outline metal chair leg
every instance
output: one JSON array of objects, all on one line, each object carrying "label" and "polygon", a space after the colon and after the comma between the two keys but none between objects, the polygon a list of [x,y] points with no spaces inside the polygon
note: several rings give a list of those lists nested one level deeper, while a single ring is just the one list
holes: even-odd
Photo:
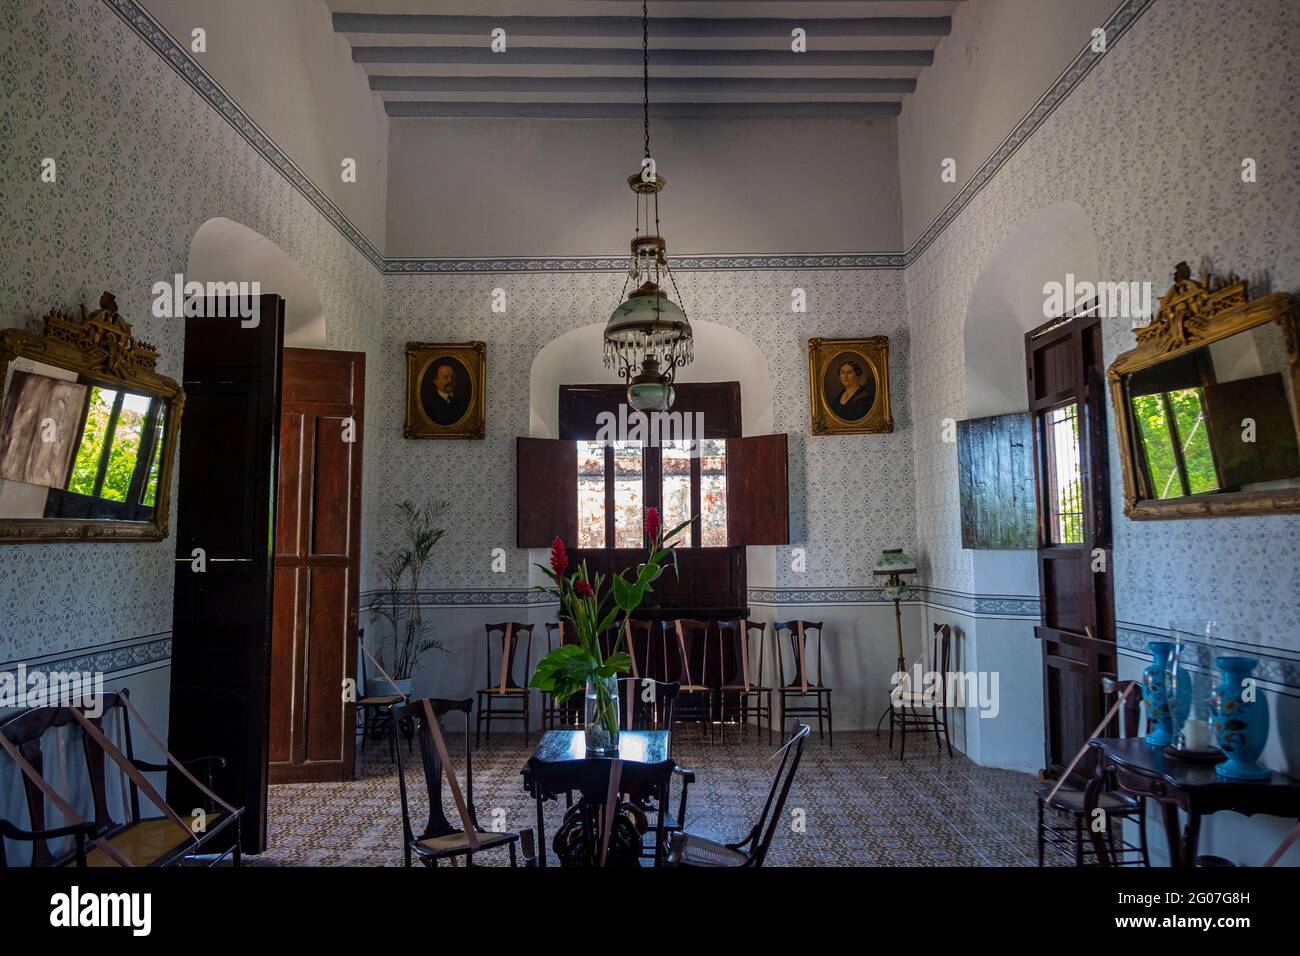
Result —
[{"label": "metal chair leg", "polygon": [[1037,797],[1037,864],[1040,868],[1044,866],[1045,843],[1044,820],[1044,802],[1041,796]]}]

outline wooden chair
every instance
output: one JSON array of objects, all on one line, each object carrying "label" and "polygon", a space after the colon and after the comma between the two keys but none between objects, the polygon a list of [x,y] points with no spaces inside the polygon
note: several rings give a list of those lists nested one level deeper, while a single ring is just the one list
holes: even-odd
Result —
[{"label": "wooden chair", "polygon": [[671,623],[674,632],[673,647],[675,660],[666,661],[666,674],[673,675],[671,679],[680,685],[674,721],[703,721],[711,743],[713,738],[713,689],[705,682],[705,673],[708,664],[709,632],[713,625],[713,621],[693,619],[677,619]]},{"label": "wooden chair", "polygon": [[947,744],[948,756],[952,757],[949,729],[947,680],[950,672],[951,628],[946,624],[934,624],[927,664],[928,668],[940,675],[937,685],[929,689],[924,685],[920,688],[912,687],[912,674],[906,674],[891,693],[890,722],[890,746],[892,750],[894,728],[897,723],[901,734],[900,760],[904,759],[907,733],[934,733],[936,746],[941,752],[944,744],[940,742],[939,731],[943,730],[943,742]]},{"label": "wooden chair", "polygon": [[[527,686],[518,682],[515,675],[515,663],[517,651],[522,643],[524,668],[527,673],[531,660],[532,623],[505,622],[485,625],[488,648],[485,686],[476,692],[478,705],[476,719],[475,746],[479,745],[482,726],[486,720],[489,743],[493,720],[522,720],[525,746],[529,739],[529,691]],[[498,646],[497,663],[493,663],[493,646]],[[494,707],[494,701],[505,701],[506,707]],[[518,707],[509,707],[508,703],[517,703]],[[493,640],[493,634],[499,635],[497,640]]]},{"label": "wooden chair", "polygon": [[[671,759],[653,763],[601,759],[575,762],[565,775],[583,797],[566,809],[563,821],[555,834],[552,846],[562,867],[637,867],[643,859],[652,858],[656,867],[666,859],[668,842],[667,819],[662,813],[652,821],[644,806],[666,805],[675,764]],[[653,830],[653,845],[648,851],[644,844],[644,836]]]},{"label": "wooden chair", "polygon": [[[394,707],[393,737],[399,723],[407,719],[414,725],[423,766],[429,809],[429,822],[417,837],[411,825],[404,765],[400,748],[395,746],[404,839],[404,864],[410,868],[413,856],[426,866],[436,866],[439,860],[464,858],[467,866],[472,866],[475,854],[504,846],[508,847],[511,866],[517,866],[516,845],[521,835],[511,832],[488,832],[478,822],[473,799],[472,761],[468,730],[472,700],[435,699],[415,699]],[[462,796],[439,721],[454,710],[464,713],[465,762],[464,791]],[[445,812],[442,797],[444,777],[452,794],[454,809],[462,823],[459,829],[452,825]]]},{"label": "wooden chair", "polygon": [[[722,740],[725,733],[727,696],[732,695],[737,698],[739,706],[739,718],[742,734],[746,734],[751,713],[757,721],[761,735],[764,716],[767,721],[769,745],[772,741],[773,707],[773,689],[763,683],[766,625],[762,622],[739,619],[731,622],[718,622],[719,651],[718,659],[723,677],[718,691],[719,703],[719,735]],[[755,667],[751,643],[754,629],[757,629],[757,667]]]},{"label": "wooden chair", "polygon": [[[1050,844],[1072,855],[1076,866],[1084,866],[1087,859],[1099,863],[1090,837],[1084,829],[1092,822],[1084,819],[1083,810],[1085,779],[1074,787],[1074,779],[1066,781],[1048,800],[1056,781],[1046,781],[1036,789],[1037,815],[1037,846],[1038,866],[1044,866],[1045,845]],[[1150,866],[1145,825],[1145,799],[1114,788],[1109,782],[1099,797],[1097,806],[1105,811],[1110,864]],[[1128,694],[1117,716],[1119,733],[1126,738],[1137,736],[1139,729],[1141,687],[1139,681],[1121,681],[1108,673],[1100,679],[1107,710],[1128,689]],[[1139,843],[1135,846],[1116,834],[1116,824],[1125,819],[1133,819],[1138,827]],[[1056,816],[1070,817],[1071,823],[1066,826],[1053,826],[1046,820],[1046,811],[1049,807]]]},{"label": "wooden chair", "polygon": [[[361,750],[363,754],[369,737],[383,733],[390,741],[390,761],[395,759],[392,750],[392,735],[387,734],[387,723],[391,718],[391,705],[406,698],[395,686],[390,694],[377,693],[372,696],[369,692],[369,683],[372,677],[378,678],[382,675],[371,675],[367,653],[363,649],[358,658],[358,698],[356,702],[361,734]],[[358,634],[358,648],[363,648],[365,631],[363,627]]]},{"label": "wooden chair", "polygon": [[[831,701],[832,690],[823,683],[821,654],[823,629],[822,622],[795,620],[773,624],[779,683],[777,690],[780,708],[779,721],[784,728],[788,716],[817,717],[820,740],[829,737],[829,745],[833,747],[833,731]],[[792,667],[787,671],[782,646],[782,631],[787,634],[792,660]],[[810,630],[816,632],[815,655],[809,659],[807,644]],[[791,679],[787,682],[786,673],[791,673]]]},{"label": "wooden chair", "polygon": [[666,676],[666,650],[663,622],[656,620],[639,620],[634,618],[624,623],[622,632],[623,636],[623,647],[632,659],[631,672],[634,677],[647,677],[656,679]]},{"label": "wooden chair", "polygon": [[[22,773],[30,830],[25,830],[8,821],[0,820],[0,837],[33,844],[30,865],[91,867],[124,866],[166,867],[205,858],[212,866],[229,856],[236,867],[241,863],[239,823],[243,810],[225,803],[212,790],[213,772],[225,766],[225,760],[217,755],[179,762],[145,724],[129,701],[128,690],[102,695],[99,716],[91,716],[84,707],[52,706],[30,708],[0,724],[1,750],[17,763]],[[87,820],[42,776],[46,764],[74,766],[71,755],[46,755],[43,738],[51,730],[78,736],[93,809],[93,820]],[[181,813],[173,809],[143,774],[167,771],[174,768],[193,783],[205,802],[200,812]],[[131,715],[164,756],[164,763],[147,762],[134,757]],[[119,771],[123,821],[115,821],[109,808],[106,756]],[[45,826],[45,804],[47,799],[59,810],[64,825],[53,829]],[[159,818],[141,815],[140,792],[165,814]],[[121,747],[109,739],[103,728],[107,716],[114,716]],[[75,842],[71,849],[51,849],[49,841],[69,837]],[[0,839],[0,867],[8,866]],[[203,773],[206,784],[193,775]]]},{"label": "wooden chair", "polygon": [[762,867],[775,831],[783,822],[783,810],[811,728],[807,724],[799,723],[781,750],[782,758],[758,821],[744,839],[736,843],[722,844],[685,832],[674,834],[667,856],[667,865],[687,867]]},{"label": "wooden chair", "polygon": [[[541,722],[543,729],[555,729],[557,725],[567,727],[580,727],[583,719],[581,695],[575,695],[558,704],[554,699],[554,695],[545,690],[541,694]],[[546,649],[548,653],[565,644],[575,643],[576,639],[573,635],[571,627],[566,627],[563,623],[546,622]]]},{"label": "wooden chair", "polygon": [[[623,729],[637,731],[671,730],[674,723],[675,704],[680,687],[676,682],[666,683],[644,677],[624,677],[618,679],[620,710],[620,724]],[[671,775],[681,782],[680,795],[675,814],[665,803],[662,807],[653,801],[642,801],[637,804],[646,814],[655,814],[656,824],[661,816],[664,830],[669,833],[681,831],[685,820],[688,788],[696,779],[693,771],[675,764]]]}]

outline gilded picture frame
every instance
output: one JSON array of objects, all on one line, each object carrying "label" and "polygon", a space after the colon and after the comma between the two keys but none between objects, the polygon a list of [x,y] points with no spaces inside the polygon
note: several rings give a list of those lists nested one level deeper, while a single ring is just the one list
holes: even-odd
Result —
[{"label": "gilded picture frame", "polygon": [[466,343],[435,343],[411,342],[406,345],[407,380],[404,437],[411,439],[483,439],[485,435],[485,413],[486,345],[479,340]]},{"label": "gilded picture frame", "polygon": [[104,292],[95,311],[81,305],[79,318],[54,310],[46,316],[44,335],[13,328],[0,331],[0,393],[4,392],[10,364],[16,359],[26,359],[87,377],[97,383],[113,384],[163,400],[166,410],[155,502],[150,519],[135,521],[94,518],[47,517],[29,518],[0,517],[0,544],[94,541],[155,542],[167,539],[169,531],[170,494],[174,478],[185,395],[179,383],[155,370],[159,354],[154,347],[134,336],[131,325],[120,314],[113,294]]},{"label": "gilded picture frame", "polygon": [[894,428],[890,400],[888,356],[888,338],[883,336],[843,339],[809,338],[808,349],[812,435],[893,433]]},{"label": "gilded picture frame", "polygon": [[[1224,282],[1207,273],[1200,281],[1193,278],[1186,262],[1177,264],[1173,284],[1162,298],[1155,316],[1148,325],[1134,329],[1137,347],[1118,356],[1106,371],[1115,418],[1124,493],[1124,514],[1132,520],[1163,520],[1275,513],[1300,513],[1300,488],[1290,487],[1224,492],[1160,499],[1145,495],[1137,426],[1126,396],[1125,377],[1266,323],[1277,323],[1280,330],[1292,393],[1300,396],[1300,304],[1289,293],[1275,292],[1249,299],[1246,282],[1231,276]],[[1293,422],[1296,438],[1300,442],[1300,419]]]}]

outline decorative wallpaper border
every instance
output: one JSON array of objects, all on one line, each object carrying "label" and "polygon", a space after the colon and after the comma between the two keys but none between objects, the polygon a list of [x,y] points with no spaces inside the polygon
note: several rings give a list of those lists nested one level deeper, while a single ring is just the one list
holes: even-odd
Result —
[{"label": "decorative wallpaper border", "polygon": [[[384,261],[385,274],[443,273],[615,272],[626,272],[629,259],[613,257],[559,257],[534,259],[501,257],[458,259],[391,258]],[[724,271],[802,269],[902,269],[905,257],[899,253],[843,253],[835,254],[748,255],[675,255],[672,260],[673,269],[683,271]]]},{"label": "decorative wallpaper border", "polygon": [[105,645],[27,659],[9,661],[0,665],[0,671],[13,669],[22,663],[30,670],[47,670],[53,668],[66,671],[97,672],[106,675],[156,664],[170,664],[173,638],[170,633],[143,636]]},{"label": "decorative wallpaper border", "polygon": [[[356,247],[383,274],[526,273],[551,272],[619,272],[627,269],[627,260],[616,257],[580,257],[386,258],[192,57],[187,49],[180,44],[135,0],[103,0],[155,50]],[[924,251],[1064,100],[1105,54],[1094,52],[1089,43],[1083,49],[918,239],[902,252],[772,255],[702,255],[674,257],[673,266],[683,271],[801,269],[904,269]],[[1107,51],[1154,0],[1124,0],[1105,24]]]},{"label": "decorative wallpaper border", "polygon": [[346,238],[381,272],[385,269],[385,258],[338,208],[294,163],[266,132],[259,127],[225,91],[159,23],[135,0],[103,0],[139,35],[275,168]]},{"label": "decorative wallpaper border", "polygon": [[[911,589],[909,597],[902,602],[909,605],[928,604],[979,616],[1039,619],[1039,601],[1037,597],[973,594],[919,586]],[[414,603],[418,607],[443,608],[484,608],[514,606],[547,606],[556,603],[550,595],[539,591],[523,589],[496,590],[420,590]],[[885,596],[880,588],[836,589],[794,589],[751,588],[747,596],[751,604],[804,606],[821,605],[891,605],[893,600]],[[379,592],[373,590],[361,593],[360,606],[365,609]],[[413,603],[407,595],[401,595],[397,605],[406,607]]]},{"label": "decorative wallpaper border", "polygon": [[[1226,650],[1257,658],[1260,662],[1254,674],[1260,679],[1270,683],[1300,690],[1300,655],[1279,648],[1245,642],[1223,641],[1220,646]],[[1119,622],[1117,626],[1117,645],[1122,649],[1144,658],[1150,658],[1149,643],[1155,640],[1168,640],[1168,634],[1160,630]]]}]

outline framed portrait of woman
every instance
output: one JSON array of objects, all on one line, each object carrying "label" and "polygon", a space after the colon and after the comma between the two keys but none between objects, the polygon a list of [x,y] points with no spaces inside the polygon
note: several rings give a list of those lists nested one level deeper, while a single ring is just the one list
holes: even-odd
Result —
[{"label": "framed portrait of woman", "polygon": [[485,433],[484,420],[485,345],[481,342],[450,344],[412,342],[407,344],[407,393],[404,438],[445,438],[482,439]]},{"label": "framed portrait of woman", "polygon": [[812,430],[813,435],[891,433],[894,429],[889,397],[888,352],[888,337],[877,336],[857,339],[834,339],[812,338],[808,342]]}]

